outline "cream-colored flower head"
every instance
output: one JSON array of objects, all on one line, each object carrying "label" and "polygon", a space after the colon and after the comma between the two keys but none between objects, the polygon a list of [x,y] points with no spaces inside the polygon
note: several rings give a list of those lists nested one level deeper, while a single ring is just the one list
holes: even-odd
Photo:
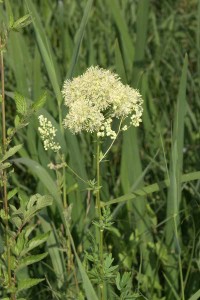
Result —
[{"label": "cream-colored flower head", "polygon": [[41,114],[38,118],[40,126],[39,125],[38,130],[41,136],[42,141],[43,139],[44,149],[47,150],[53,150],[54,152],[58,152],[60,149],[61,148],[59,144],[54,141],[56,135],[56,131],[57,131],[50,121],[45,117],[42,115]]},{"label": "cream-colored flower head", "polygon": [[[64,127],[68,128],[73,133],[80,133],[81,131],[96,132],[99,137],[109,136],[114,140],[117,134],[112,129],[112,122],[115,117],[124,121],[130,115],[130,125],[138,126],[141,121],[143,100],[139,92],[127,85],[123,85],[118,75],[97,66],[88,68],[84,74],[73,79],[65,81],[62,92],[66,106],[68,107],[69,111],[64,121]],[[125,130],[129,127],[125,126],[122,130]]]}]

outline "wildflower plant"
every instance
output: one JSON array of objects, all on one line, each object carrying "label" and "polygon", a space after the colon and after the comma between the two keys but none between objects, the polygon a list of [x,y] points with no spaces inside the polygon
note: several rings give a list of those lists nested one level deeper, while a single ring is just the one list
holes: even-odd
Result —
[{"label": "wildflower plant", "polygon": [[[91,255],[86,254],[86,259],[90,260],[91,269],[88,273],[92,281],[98,285],[100,298],[105,299],[106,283],[113,284],[118,266],[113,266],[113,261],[112,254],[104,253],[104,244],[103,239],[104,231],[110,229],[113,223],[110,209],[101,209],[100,193],[101,187],[100,164],[111,148],[118,135],[122,131],[126,131],[132,125],[136,127],[140,125],[143,110],[142,105],[143,101],[139,91],[134,89],[129,86],[122,83],[119,76],[108,70],[92,66],[86,70],[84,74],[71,80],[66,80],[63,85],[62,94],[64,98],[64,102],[68,109],[67,114],[63,121],[63,126],[74,134],[78,134],[87,132],[92,134],[96,143],[96,152],[95,156],[96,164],[96,178],[92,181],[90,180],[86,181],[79,176],[64,160],[65,155],[61,153],[61,146],[55,141],[56,135],[56,130],[50,121],[42,115],[38,116],[39,122],[38,130],[44,145],[44,150],[52,150],[57,153],[61,161],[62,176],[58,174],[58,167],[60,164],[55,165],[51,163],[48,167],[55,169],[57,178],[63,177],[62,183],[63,191],[60,190],[63,196],[63,206],[66,213],[69,205],[66,198],[65,173],[65,167],[80,180],[87,184],[89,190],[93,189],[93,194],[96,199],[95,210],[96,208],[96,220],[93,221],[96,231],[96,243],[98,250],[93,251]],[[106,138],[110,138],[112,142],[104,154],[101,154],[101,145]],[[67,235],[68,263],[72,258],[69,232]],[[118,119],[118,129],[114,128],[113,123],[115,119]],[[68,266],[68,272],[70,269],[70,264],[73,265],[73,260]]]},{"label": "wildflower plant", "polygon": [[[113,283],[117,266],[112,266],[113,259],[111,254],[104,253],[103,236],[104,230],[108,230],[113,223],[110,211],[101,210],[100,192],[101,188],[100,181],[100,164],[111,148],[120,131],[126,131],[132,125],[136,127],[140,125],[143,110],[142,105],[143,101],[139,91],[123,84],[120,80],[119,76],[108,70],[105,70],[97,66],[86,69],[84,74],[71,80],[66,80],[63,86],[62,93],[65,104],[68,108],[68,112],[63,122],[64,127],[70,130],[73,134],[77,134],[85,132],[91,133],[95,136],[96,148],[96,177],[94,189],[94,194],[96,198],[96,217],[97,221],[92,221],[96,228],[96,235],[99,251],[97,258],[96,252],[89,256],[89,260],[93,263],[92,270],[89,274],[93,273],[92,280],[96,277],[100,291],[100,299],[105,299],[106,288],[105,286],[106,282]],[[100,156],[101,150],[101,145],[108,136],[112,141],[110,145],[104,154]],[[119,120],[119,127],[115,130],[113,124],[115,119]]]}]

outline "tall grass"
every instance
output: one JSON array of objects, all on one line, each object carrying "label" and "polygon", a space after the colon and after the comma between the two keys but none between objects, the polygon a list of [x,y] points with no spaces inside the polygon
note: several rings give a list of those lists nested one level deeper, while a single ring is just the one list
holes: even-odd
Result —
[{"label": "tall grass", "polygon": [[[139,89],[144,97],[143,125],[138,129],[131,128],[117,139],[106,160],[102,163],[101,194],[101,207],[110,206],[114,223],[111,228],[105,235],[105,250],[112,252],[115,265],[119,265],[119,272],[131,271],[135,299],[163,300],[182,299],[198,300],[200,283],[199,250],[199,207],[200,203],[199,184],[200,177],[199,168],[199,128],[200,124],[199,79],[200,1],[128,1],[111,0],[97,1],[10,1],[6,0],[0,11],[0,22],[13,14],[15,18],[27,13],[31,13],[32,23],[25,30],[12,33],[9,37],[7,50],[5,54],[6,76],[5,87],[7,100],[7,126],[13,126],[14,96],[13,91],[17,90],[30,101],[34,101],[47,91],[47,102],[41,113],[49,118],[57,130],[57,137],[68,164],[85,181],[95,178],[94,155],[95,146],[89,134],[76,136],[62,129],[62,119],[66,113],[60,91],[64,80],[83,73],[89,65],[98,65],[116,71],[125,83]],[[10,179],[10,185],[19,187],[30,195],[37,192],[52,194],[55,203],[39,215],[42,232],[51,232],[46,247],[49,256],[30,271],[24,270],[20,276],[34,277],[37,273],[47,280],[29,290],[26,299],[34,299],[35,295],[40,295],[40,299],[84,299],[83,292],[80,287],[84,283],[86,299],[97,299],[97,294],[88,276],[84,250],[90,251],[90,236],[89,231],[93,231],[91,223],[95,216],[95,198],[84,182],[76,178],[71,171],[66,172],[64,181],[58,182],[54,172],[49,170],[47,166],[51,160],[55,162],[57,158],[44,150],[37,131],[38,123],[34,116],[27,129],[23,130],[14,140],[15,144],[23,143],[24,147],[19,152],[21,157],[14,160],[15,172]],[[63,216],[63,205],[59,187],[65,185],[68,204],[72,204],[71,220],[67,223]],[[66,230],[72,249],[74,265],[71,272],[68,272],[65,253],[67,246],[62,236]],[[118,299],[119,291],[107,284],[107,300]]]}]

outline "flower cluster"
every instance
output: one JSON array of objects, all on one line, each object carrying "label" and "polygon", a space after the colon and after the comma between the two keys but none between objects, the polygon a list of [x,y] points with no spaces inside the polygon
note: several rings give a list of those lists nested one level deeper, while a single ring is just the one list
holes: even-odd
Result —
[{"label": "flower cluster", "polygon": [[[71,80],[65,80],[62,92],[65,102],[65,104],[69,110],[64,122],[64,127],[69,129],[74,133],[78,133],[82,131],[92,132],[96,132],[99,137],[109,136],[114,140],[116,137],[116,133],[112,128],[112,122],[114,118],[117,118],[124,121],[129,115],[130,117],[129,125],[139,126],[143,110],[142,105],[143,101],[139,92],[127,85],[123,85],[120,80],[119,76],[109,71],[96,66],[88,68],[84,74]],[[121,130],[127,130],[129,126],[125,125]]]},{"label": "flower cluster", "polygon": [[60,148],[61,148],[59,144],[54,141],[54,139],[56,135],[56,131],[57,131],[50,121],[48,121],[48,119],[42,115],[38,116],[40,127],[38,127],[38,130],[40,134],[44,144],[44,149],[47,150],[53,150],[54,152],[58,152]]}]

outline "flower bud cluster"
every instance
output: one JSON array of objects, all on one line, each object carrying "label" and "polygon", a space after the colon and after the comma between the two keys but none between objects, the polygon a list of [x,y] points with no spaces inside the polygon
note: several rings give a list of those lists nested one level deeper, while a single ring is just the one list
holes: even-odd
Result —
[{"label": "flower bud cluster", "polygon": [[73,79],[65,81],[62,92],[64,98],[65,104],[69,109],[68,113],[63,122],[65,128],[67,128],[73,133],[80,133],[81,131],[96,132],[99,137],[109,136],[112,140],[116,138],[116,133],[112,128],[113,119],[116,118],[125,120],[130,115],[129,124],[123,126],[123,131],[127,130],[130,125],[139,126],[143,110],[142,105],[143,101],[139,92],[127,85],[123,85],[118,75],[97,66],[88,68],[84,74]]},{"label": "flower bud cluster", "polygon": [[38,116],[40,127],[38,127],[38,130],[40,134],[44,144],[44,149],[47,150],[53,150],[54,152],[58,152],[60,149],[61,148],[59,144],[54,141],[54,139],[56,135],[56,131],[57,131],[50,121],[45,117],[42,115]]}]

